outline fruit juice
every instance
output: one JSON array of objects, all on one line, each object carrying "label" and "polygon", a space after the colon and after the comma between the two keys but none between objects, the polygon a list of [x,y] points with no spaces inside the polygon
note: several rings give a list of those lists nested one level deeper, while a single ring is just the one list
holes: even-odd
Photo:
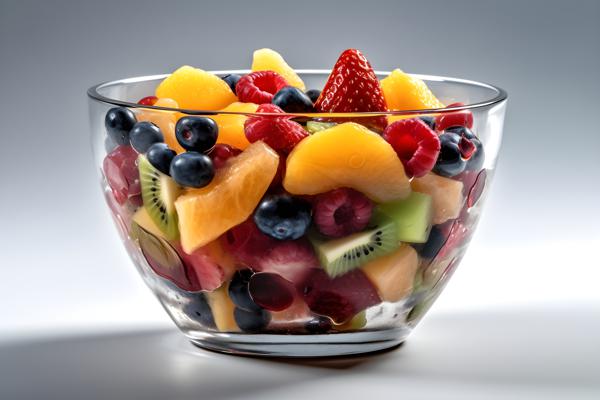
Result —
[{"label": "fruit juice", "polygon": [[[460,260],[473,230],[487,178],[484,149],[469,110],[442,112],[446,107],[422,81],[397,69],[380,81],[362,53],[354,48],[342,52],[323,88],[307,87],[298,74],[272,49],[254,51],[251,72],[242,76],[234,74],[220,76],[186,65],[166,77],[154,91],[139,101],[140,108],[113,107],[105,114],[106,154],[102,165],[106,195],[126,241],[132,244],[146,276],[177,323],[186,330],[223,333],[330,334],[413,325],[431,304]],[[413,116],[386,115],[387,111],[422,110]],[[182,110],[201,110],[205,112],[188,115]],[[151,106],[168,107],[172,111],[156,110]]]}]

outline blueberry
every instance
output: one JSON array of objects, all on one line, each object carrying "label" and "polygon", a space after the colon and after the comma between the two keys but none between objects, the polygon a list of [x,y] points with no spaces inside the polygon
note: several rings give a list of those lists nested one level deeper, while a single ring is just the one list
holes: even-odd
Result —
[{"label": "blueberry", "polygon": [[227,83],[233,92],[235,95],[236,93],[236,86],[238,82],[241,78],[241,76],[236,74],[229,74],[222,77],[220,78]]},{"label": "blueberry", "polygon": [[272,103],[278,106],[283,110],[290,113],[308,113],[314,111],[313,102],[304,92],[297,88],[292,86],[286,86],[277,92],[272,99]]},{"label": "blueberry", "polygon": [[330,319],[323,316],[319,316],[309,321],[305,324],[305,328],[309,333],[316,334],[322,334],[328,332],[332,327],[332,323]]},{"label": "blueberry", "polygon": [[218,127],[216,123],[213,119],[206,117],[181,117],[176,124],[175,131],[177,140],[182,147],[187,150],[202,153],[206,152],[212,148],[216,142],[218,134]]},{"label": "blueberry", "polygon": [[146,153],[152,144],[163,142],[164,138],[160,128],[151,122],[143,121],[135,124],[129,134],[131,146],[139,153]]},{"label": "blueberry", "polygon": [[253,273],[250,269],[246,269],[237,271],[232,278],[228,290],[229,296],[234,304],[241,309],[249,311],[260,311],[261,309],[252,299],[249,292],[249,282]]},{"label": "blueberry", "polygon": [[179,154],[174,157],[170,166],[170,175],[177,183],[183,186],[198,188],[204,187],[212,181],[215,173],[212,161],[209,157],[201,153],[188,151],[188,152]]},{"label": "blueberry", "polygon": [[468,170],[479,171],[482,167],[485,159],[485,155],[483,146],[481,142],[477,136],[468,128],[460,126],[455,126],[446,129],[446,132],[452,132],[461,135],[466,138],[470,141],[475,145],[475,150],[467,162],[466,169]]},{"label": "blueberry", "polygon": [[165,143],[155,143],[150,146],[147,151],[146,156],[151,165],[161,172],[167,175],[170,175],[170,166],[173,159],[177,153],[173,150],[168,147]]},{"label": "blueberry", "polygon": [[463,172],[466,166],[466,161],[462,157],[459,144],[461,139],[461,135],[451,132],[446,132],[439,136],[441,147],[439,155],[433,170],[439,175],[447,177],[453,177]]},{"label": "blueberry", "polygon": [[311,89],[307,91],[306,90],[306,95],[310,98],[313,103],[315,103],[319,97],[321,93],[321,91],[317,89]]},{"label": "blueberry", "polygon": [[273,195],[267,197],[260,203],[255,212],[254,216],[254,220],[259,229],[264,233],[276,239],[282,240],[293,239],[297,239],[304,235],[311,222],[311,205],[305,200],[287,195]]},{"label": "blueberry", "polygon": [[426,243],[419,244],[415,244],[414,247],[415,249],[421,257],[430,259],[435,257],[446,242],[447,238],[439,227],[438,225],[434,225],[431,230],[428,239]]},{"label": "blueberry", "polygon": [[127,108],[121,107],[110,108],[105,117],[105,126],[109,135],[116,144],[121,145],[129,145],[129,133],[137,121],[133,112]]},{"label": "blueberry", "polygon": [[426,116],[421,116],[423,117],[418,117],[427,125],[428,125],[430,129],[435,130],[435,119],[434,117]]},{"label": "blueberry", "polygon": [[264,310],[253,311],[249,311],[238,308],[234,308],[234,317],[236,322],[238,326],[242,331],[247,332],[254,333],[259,332],[265,328],[270,321],[271,317],[270,313]]},{"label": "blueberry", "polygon": [[206,327],[215,328],[216,327],[211,309],[203,293],[195,293],[190,299],[189,303],[184,307],[184,313],[190,318]]}]

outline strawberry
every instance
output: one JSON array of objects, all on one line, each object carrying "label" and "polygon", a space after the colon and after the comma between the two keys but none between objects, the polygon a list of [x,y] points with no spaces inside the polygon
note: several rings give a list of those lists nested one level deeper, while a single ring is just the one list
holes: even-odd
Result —
[{"label": "strawberry", "polygon": [[[351,113],[352,112],[383,112],[388,110],[377,78],[370,64],[363,54],[358,49],[347,49],[341,54],[336,63],[321,94],[315,104],[315,108],[321,112]],[[388,124],[385,116],[356,120],[358,122],[382,130]]]},{"label": "strawberry", "polygon": [[307,131],[297,122],[290,120],[291,117],[286,115],[283,110],[276,106],[271,104],[263,104],[257,108],[257,113],[282,114],[282,116],[268,115],[261,116],[257,115],[248,118],[244,124],[245,135],[251,143],[261,140],[277,151],[286,154],[290,152],[296,144],[309,135]]},{"label": "strawberry", "polygon": [[428,173],[435,165],[441,146],[440,141],[436,133],[429,128],[422,120],[415,118],[401,120],[394,122],[385,129],[383,136],[386,141],[391,144],[404,166],[406,174],[410,177],[421,177]]}]

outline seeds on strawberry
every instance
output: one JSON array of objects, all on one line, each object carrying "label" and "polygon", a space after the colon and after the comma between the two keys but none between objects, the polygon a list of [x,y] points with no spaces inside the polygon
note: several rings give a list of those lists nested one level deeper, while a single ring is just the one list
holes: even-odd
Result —
[{"label": "seeds on strawberry", "polygon": [[[386,111],[387,107],[377,78],[370,64],[363,54],[358,49],[347,49],[341,54],[336,63],[321,94],[315,104],[315,108],[322,112],[335,112],[339,113],[356,112],[369,112]],[[387,120],[385,116],[355,119],[357,123],[383,130],[387,124]]]},{"label": "seeds on strawberry", "polygon": [[[467,110],[458,111],[449,113],[445,113],[437,116],[435,120],[435,126],[437,131],[442,132],[450,127],[457,126],[464,126],[462,127],[472,128],[473,124],[473,114]],[[447,106],[447,108],[464,106],[464,103],[456,102],[458,103],[453,103]]]},{"label": "seeds on strawberry", "polygon": [[248,103],[263,104],[271,102],[275,93],[276,93],[284,87],[288,85],[287,81],[280,75],[273,71],[256,71],[242,77],[238,82],[236,86],[236,91],[239,101]]},{"label": "seeds on strawberry", "polygon": [[398,155],[404,166],[406,174],[410,177],[419,177],[423,176],[433,168],[437,160],[440,149],[440,141],[436,133],[429,128],[422,120],[416,118],[397,121],[387,127],[383,134],[384,139],[390,143]]},{"label": "seeds on strawberry", "polygon": [[[244,128],[247,139],[252,143],[261,140],[277,151],[286,154],[290,152],[296,144],[309,135],[307,131],[297,122],[290,120],[290,117],[285,115],[279,116],[266,115],[262,116],[252,116],[245,121]],[[269,104],[263,104],[257,108],[257,113],[284,113],[279,107]]]},{"label": "seeds on strawberry", "polygon": [[314,200],[313,215],[313,220],[316,225],[318,230],[323,234],[330,237],[341,237],[363,230],[368,225],[373,209],[373,202],[361,193],[352,189],[345,188],[341,188],[316,196]]}]

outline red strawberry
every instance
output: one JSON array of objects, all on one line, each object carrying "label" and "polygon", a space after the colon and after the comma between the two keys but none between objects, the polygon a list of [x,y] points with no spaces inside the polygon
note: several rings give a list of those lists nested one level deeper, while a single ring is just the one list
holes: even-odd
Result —
[{"label": "red strawberry", "polygon": [[258,104],[271,103],[274,95],[276,93],[284,87],[288,85],[287,81],[280,75],[273,71],[257,71],[246,75],[241,78],[236,85],[236,93],[240,102],[248,102]]},{"label": "red strawberry", "polygon": [[[336,63],[321,94],[314,105],[319,112],[334,112],[338,113],[387,111],[387,107],[377,78],[369,62],[359,50],[353,49],[347,49],[341,54]],[[385,116],[357,120],[357,122],[367,125],[371,125],[382,130],[388,124]]]},{"label": "red strawberry", "polygon": [[313,220],[318,230],[323,234],[330,237],[340,237],[363,230],[369,222],[373,208],[373,202],[361,193],[351,189],[341,188],[316,196],[313,201]]},{"label": "red strawberry", "polygon": [[[473,115],[470,111],[466,110],[451,112],[442,114],[437,116],[435,120],[435,127],[436,131],[441,132],[450,127],[455,126],[463,126],[468,128],[472,128],[473,124]],[[449,105],[445,108],[465,106],[463,103],[457,102]]]},{"label": "red strawberry", "polygon": [[[285,115],[280,116],[272,115],[257,115],[248,118],[244,123],[245,134],[248,140],[252,143],[261,140],[277,151],[287,154],[293,149],[296,144],[309,135],[307,131],[303,129],[299,123],[291,120],[289,116]],[[277,106],[270,104],[263,104],[257,108],[257,113],[279,114],[284,112]]]},{"label": "red strawberry", "polygon": [[415,118],[396,121],[387,127],[383,134],[384,139],[390,143],[405,167],[405,171],[409,177],[421,177],[428,173],[434,166],[441,148],[440,141],[436,133],[429,128],[422,120]]}]

